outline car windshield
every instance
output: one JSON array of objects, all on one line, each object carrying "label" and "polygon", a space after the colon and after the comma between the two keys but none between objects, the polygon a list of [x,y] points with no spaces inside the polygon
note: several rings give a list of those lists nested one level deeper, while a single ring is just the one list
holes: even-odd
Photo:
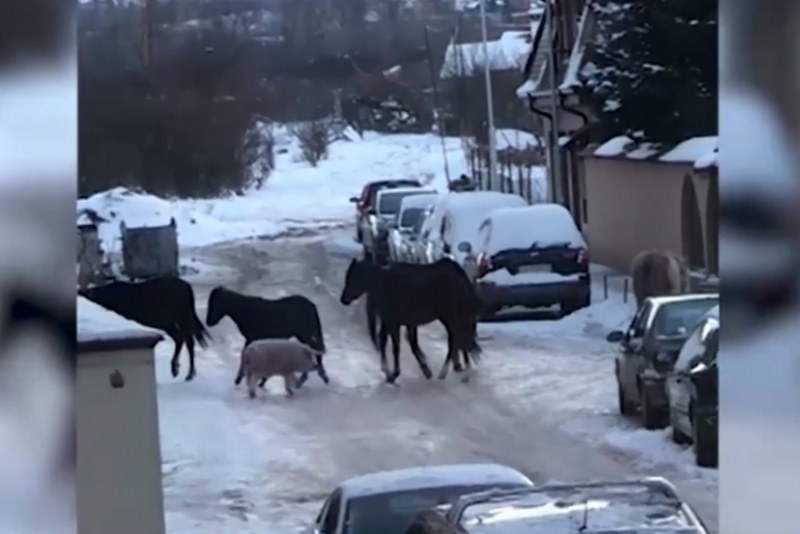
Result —
[{"label": "car windshield", "polygon": [[399,222],[399,226],[403,228],[412,228],[416,227],[418,223],[421,224],[421,220],[423,216],[425,209],[423,208],[406,208],[402,213],[401,218]]},{"label": "car windshield", "polygon": [[717,298],[677,301],[661,305],[656,313],[653,324],[655,336],[672,337],[688,336],[706,313],[719,302]]},{"label": "car windshield", "polygon": [[377,212],[382,215],[397,215],[400,209],[402,199],[408,196],[423,193],[423,191],[419,192],[409,191],[388,191],[381,194],[378,201]]},{"label": "car windshield", "polygon": [[502,488],[518,487],[520,484],[485,484],[468,486],[451,486],[410,490],[388,494],[382,494],[350,499],[346,507],[343,534],[404,534],[416,514],[443,504],[453,503],[460,495],[486,490],[497,487]]}]

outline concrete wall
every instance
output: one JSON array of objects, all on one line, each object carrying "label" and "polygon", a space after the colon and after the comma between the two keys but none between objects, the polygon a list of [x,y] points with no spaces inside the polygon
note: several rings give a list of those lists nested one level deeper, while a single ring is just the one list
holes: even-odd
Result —
[{"label": "concrete wall", "polygon": [[684,226],[687,224],[683,205],[684,179],[689,176],[694,186],[701,227],[687,230],[696,239],[701,239],[705,247],[707,199],[709,192],[708,177],[695,174],[691,164],[669,164],[605,158],[583,157],[582,161],[585,178],[587,216],[582,228],[590,246],[592,261],[626,272],[634,256],[642,250],[653,249],[669,250],[683,255],[686,247]]},{"label": "concrete wall", "polygon": [[[153,349],[79,354],[78,360],[76,397],[77,405],[78,524],[80,534],[161,534],[165,533],[161,462]],[[113,388],[109,377],[117,370],[124,379],[124,387]]]}]

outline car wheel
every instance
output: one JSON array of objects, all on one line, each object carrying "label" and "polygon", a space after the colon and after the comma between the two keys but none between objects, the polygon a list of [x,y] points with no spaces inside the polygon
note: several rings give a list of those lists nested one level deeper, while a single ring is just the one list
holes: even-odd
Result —
[{"label": "car wheel", "polygon": [[651,430],[661,429],[667,427],[663,411],[652,405],[645,390],[640,385],[641,413],[642,426],[646,429]]},{"label": "car wheel", "polygon": [[617,373],[616,379],[618,392],[618,404],[619,410],[621,415],[626,416],[630,416],[634,414],[635,408],[633,404],[628,400],[620,381]]},{"label": "car wheel", "polygon": [[718,467],[718,441],[716,436],[709,436],[701,435],[694,420],[693,421],[693,446],[697,465],[701,467],[715,468]]}]

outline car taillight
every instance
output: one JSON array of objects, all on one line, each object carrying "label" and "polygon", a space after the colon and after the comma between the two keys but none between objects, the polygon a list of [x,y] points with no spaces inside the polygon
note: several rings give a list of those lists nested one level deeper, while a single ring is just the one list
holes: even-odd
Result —
[{"label": "car taillight", "polygon": [[576,262],[580,265],[588,265],[589,261],[589,254],[588,249],[582,248],[580,249],[579,249]]},{"label": "car taillight", "polygon": [[489,256],[484,253],[482,253],[478,256],[477,261],[478,275],[482,277],[490,271],[492,267],[491,262]]}]

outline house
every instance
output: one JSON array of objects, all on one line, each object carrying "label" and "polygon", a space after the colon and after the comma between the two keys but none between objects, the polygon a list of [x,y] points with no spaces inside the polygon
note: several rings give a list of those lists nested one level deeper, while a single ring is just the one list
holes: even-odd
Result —
[{"label": "house", "polygon": [[531,52],[525,67],[525,79],[516,92],[537,120],[545,139],[551,200],[566,205],[589,241],[594,261],[625,272],[629,269],[630,261],[641,250],[659,248],[682,254],[692,267],[715,274],[718,268],[717,239],[718,196],[716,155],[717,137],[690,139],[671,147],[642,146],[625,137],[609,138],[580,94],[581,74],[595,28],[592,6],[593,0],[550,0],[549,7],[536,0],[530,10],[533,32]]}]

